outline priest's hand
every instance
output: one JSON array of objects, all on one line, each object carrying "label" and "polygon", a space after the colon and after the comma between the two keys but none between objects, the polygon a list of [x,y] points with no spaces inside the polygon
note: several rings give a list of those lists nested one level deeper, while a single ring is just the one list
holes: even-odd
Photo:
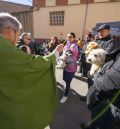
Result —
[{"label": "priest's hand", "polygon": [[57,62],[59,58],[59,54],[63,51],[64,46],[65,45],[62,44],[58,45],[52,53],[55,54],[56,59],[56,63]]},{"label": "priest's hand", "polygon": [[57,46],[56,49],[60,54],[63,50],[64,46],[65,45],[61,44]]}]

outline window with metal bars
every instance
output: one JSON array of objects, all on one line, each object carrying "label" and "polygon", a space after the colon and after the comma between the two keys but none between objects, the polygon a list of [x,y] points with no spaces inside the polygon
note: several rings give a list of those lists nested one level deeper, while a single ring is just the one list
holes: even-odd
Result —
[{"label": "window with metal bars", "polygon": [[56,11],[54,12],[50,12],[50,26],[64,26],[64,16],[65,12],[63,11]]}]

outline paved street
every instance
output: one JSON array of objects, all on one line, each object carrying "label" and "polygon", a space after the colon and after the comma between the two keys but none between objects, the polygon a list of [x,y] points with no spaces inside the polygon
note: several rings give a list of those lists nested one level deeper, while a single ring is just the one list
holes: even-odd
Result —
[{"label": "paved street", "polygon": [[[86,95],[87,89],[88,91],[86,80],[87,82],[86,78],[82,78],[80,77],[80,73],[76,73],[71,85],[71,90],[70,95],[68,99],[65,104],[60,104],[60,106],[53,119],[49,127],[44,128],[47,129],[81,129],[80,124],[82,122],[88,122],[90,119],[90,113],[87,108],[85,102],[80,100],[80,95]],[[59,95],[59,99],[63,97],[62,96],[64,92],[64,86],[65,84],[63,80],[62,79],[62,70],[58,69],[57,68],[56,74],[58,87]],[[116,127],[114,126],[113,125],[112,129],[120,129],[120,124],[119,126],[117,122]]]},{"label": "paved street", "polygon": [[[86,95],[87,89],[86,79],[80,77],[80,73],[76,73],[75,77],[72,82],[71,87],[72,88],[70,94],[69,98],[68,99],[65,104],[60,104],[60,107],[55,115],[51,124],[50,127],[45,128],[48,129],[81,129],[80,127],[80,123],[83,122],[87,122],[90,118],[90,114],[86,106],[85,102],[79,100],[80,95]],[[59,98],[61,98],[64,92],[64,86],[65,84],[63,80],[62,79],[62,70],[58,69],[56,72],[57,81],[58,85],[59,94]]]}]

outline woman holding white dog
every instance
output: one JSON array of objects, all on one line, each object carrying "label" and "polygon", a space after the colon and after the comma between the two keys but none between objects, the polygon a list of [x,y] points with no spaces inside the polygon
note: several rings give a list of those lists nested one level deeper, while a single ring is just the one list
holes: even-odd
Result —
[{"label": "woman holding white dog", "polygon": [[66,85],[65,93],[63,97],[60,101],[62,103],[63,103],[67,100],[69,93],[70,89],[70,85],[75,73],[77,69],[77,65],[76,63],[78,54],[78,50],[77,41],[75,38],[76,37],[74,33],[72,32],[70,32],[67,36],[67,41],[66,45],[65,45],[63,50],[63,54],[69,51],[70,52],[72,53],[73,61],[69,62],[66,61],[66,65],[63,71],[63,80],[65,81]]}]

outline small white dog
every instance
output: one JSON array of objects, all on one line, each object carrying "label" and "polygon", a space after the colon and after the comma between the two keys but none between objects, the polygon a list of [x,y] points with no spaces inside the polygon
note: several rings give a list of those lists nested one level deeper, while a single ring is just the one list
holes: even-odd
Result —
[{"label": "small white dog", "polygon": [[107,52],[103,49],[99,48],[97,49],[95,49],[91,51],[88,55],[86,59],[88,63],[92,64],[90,71],[90,75],[94,75],[97,71],[98,73],[100,69],[105,63],[106,56]]},{"label": "small white dog", "polygon": [[64,68],[66,64],[65,61],[65,57],[63,56],[61,56],[58,61],[56,67],[58,69],[63,69]]},{"label": "small white dog", "polygon": [[57,64],[56,68],[61,69],[63,69],[66,65],[67,62],[72,61],[70,60],[74,57],[72,57],[72,52],[70,51],[65,52],[61,57],[60,55],[60,57],[57,63]]}]

